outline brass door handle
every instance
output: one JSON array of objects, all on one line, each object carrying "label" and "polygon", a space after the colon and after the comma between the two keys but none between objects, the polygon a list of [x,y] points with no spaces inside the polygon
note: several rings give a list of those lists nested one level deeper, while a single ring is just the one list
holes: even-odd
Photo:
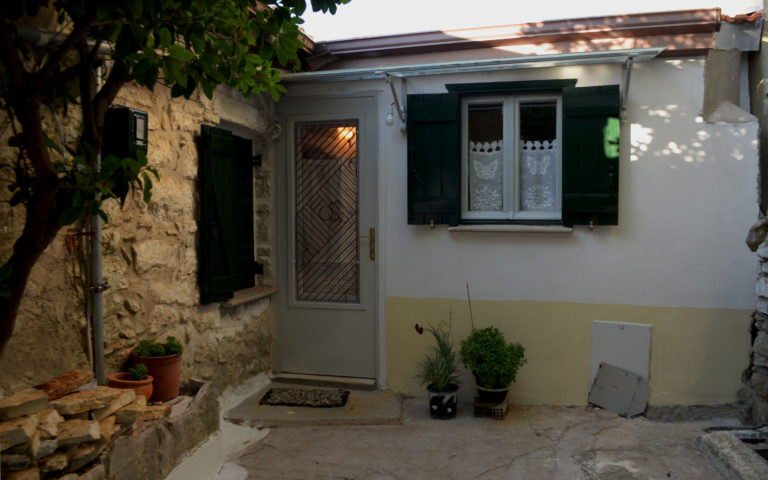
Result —
[{"label": "brass door handle", "polygon": [[370,260],[375,260],[375,228],[371,227],[369,231],[369,235],[367,236],[361,235],[360,238],[368,238],[369,242],[369,256]]},{"label": "brass door handle", "polygon": [[369,239],[370,260],[375,260],[375,228],[372,227],[370,228]]}]

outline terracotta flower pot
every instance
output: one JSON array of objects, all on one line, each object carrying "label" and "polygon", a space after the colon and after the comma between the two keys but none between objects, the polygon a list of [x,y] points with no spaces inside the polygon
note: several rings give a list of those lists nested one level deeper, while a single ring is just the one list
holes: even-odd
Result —
[{"label": "terracotta flower pot", "polygon": [[108,386],[114,388],[131,389],[135,390],[137,396],[143,394],[148,401],[153,394],[153,377],[149,374],[144,380],[131,380],[131,374],[127,372],[116,372],[108,375]]},{"label": "terracotta flower pot", "polygon": [[140,357],[133,352],[133,364],[146,364],[150,376],[154,377],[153,386],[153,394],[150,401],[157,402],[164,402],[179,396],[181,372],[182,354],[157,357]]}]

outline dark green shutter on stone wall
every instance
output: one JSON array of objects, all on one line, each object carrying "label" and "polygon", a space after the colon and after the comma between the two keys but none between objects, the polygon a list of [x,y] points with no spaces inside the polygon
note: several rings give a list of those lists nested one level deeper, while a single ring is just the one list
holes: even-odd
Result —
[{"label": "dark green shutter on stone wall", "polygon": [[619,159],[618,148],[619,134],[619,85],[609,85],[596,87],[568,88],[563,89],[563,207],[562,216],[564,225],[618,225],[618,201]]},{"label": "dark green shutter on stone wall", "polygon": [[440,224],[457,225],[459,221],[459,209],[461,185],[460,178],[460,120],[459,97],[454,94],[420,94],[407,96],[408,148],[408,224]]},{"label": "dark green shutter on stone wall", "polygon": [[251,154],[251,141],[233,136],[231,132],[216,127],[202,126],[200,169],[201,208],[199,263],[199,283],[202,304],[232,299],[233,291],[254,286],[253,235],[253,205],[252,201],[253,177]]}]

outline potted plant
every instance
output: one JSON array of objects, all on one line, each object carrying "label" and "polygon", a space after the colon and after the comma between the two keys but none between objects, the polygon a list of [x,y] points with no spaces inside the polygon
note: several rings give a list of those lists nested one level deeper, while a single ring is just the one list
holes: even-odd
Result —
[{"label": "potted plant", "polygon": [[149,375],[146,365],[142,364],[137,364],[130,368],[125,372],[116,372],[108,375],[108,386],[115,388],[130,389],[135,390],[137,396],[142,394],[148,401],[153,394],[153,377]]},{"label": "potted plant", "polygon": [[467,339],[462,341],[460,353],[463,364],[469,368],[475,376],[479,399],[489,403],[498,404],[505,400],[511,383],[515,381],[518,370],[527,362],[524,353],[524,347],[518,343],[506,343],[503,333],[497,327],[488,327],[480,330],[474,329]]},{"label": "potted plant", "polygon": [[[447,328],[442,324],[436,328],[430,325],[425,328],[433,337],[435,342],[430,353],[426,354],[424,359],[417,363],[417,372],[415,376],[421,383],[427,387],[429,397],[430,417],[440,419],[447,419],[456,417],[457,403],[457,392],[460,384],[459,373],[459,357],[450,340],[450,323]],[[419,334],[423,334],[424,328],[416,324],[415,328]]]},{"label": "potted plant", "polygon": [[179,393],[181,373],[182,345],[174,336],[167,336],[165,344],[152,340],[142,340],[132,353],[134,364],[145,364],[150,375],[154,377],[151,401],[162,402],[175,398]]}]

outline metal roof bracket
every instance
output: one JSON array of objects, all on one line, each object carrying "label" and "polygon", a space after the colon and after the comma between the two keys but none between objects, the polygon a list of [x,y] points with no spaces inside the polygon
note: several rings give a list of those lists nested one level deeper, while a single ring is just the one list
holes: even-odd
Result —
[{"label": "metal roof bracket", "polygon": [[628,99],[632,68],[634,60],[634,55],[629,55],[626,59],[624,63],[624,67],[625,73],[623,91],[620,116],[622,120],[626,120],[626,107]]},{"label": "metal roof bracket", "polygon": [[[400,127],[401,131],[405,132],[406,128],[406,115],[405,108],[401,108],[398,97],[391,74],[387,72],[385,72],[387,82],[390,86],[394,102],[393,102],[395,107],[397,111],[398,117],[400,121]],[[387,116],[386,122],[389,126],[391,123],[391,113]],[[406,79],[402,77],[399,77],[405,87]]]}]

